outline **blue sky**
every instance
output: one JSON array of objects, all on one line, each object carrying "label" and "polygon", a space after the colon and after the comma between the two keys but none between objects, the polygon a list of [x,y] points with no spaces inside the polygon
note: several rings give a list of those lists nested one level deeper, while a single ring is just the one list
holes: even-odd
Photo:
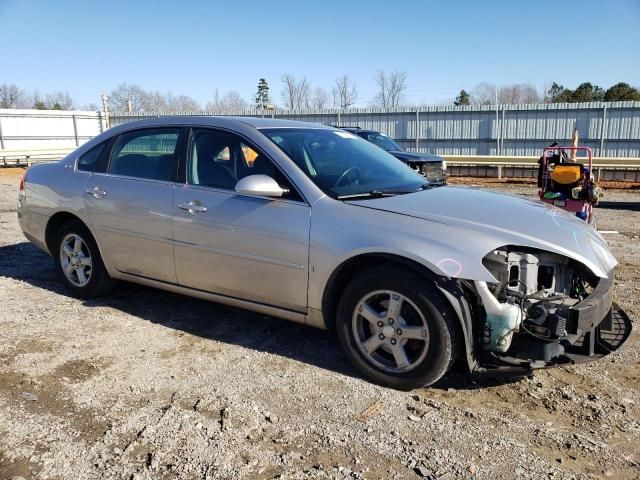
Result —
[{"label": "blue sky", "polygon": [[572,88],[584,80],[606,87],[623,80],[640,87],[640,0],[576,1],[549,0],[523,1],[400,1],[300,0],[266,1],[114,1],[92,2],[0,0],[0,83],[15,83],[29,91],[38,88],[42,93],[66,89],[79,105],[99,102],[99,94],[125,81],[149,89],[188,95],[205,104],[217,88],[221,94],[233,89],[248,99],[255,93],[258,77],[267,77],[275,101],[280,102],[281,76],[285,73],[307,77],[312,86],[331,88],[334,78],[347,72],[359,88],[359,105],[368,105],[375,92],[373,77],[378,69],[407,71],[407,103],[441,103],[456,96],[461,88],[471,89],[481,81],[499,84],[530,82],[539,87],[553,80]]}]

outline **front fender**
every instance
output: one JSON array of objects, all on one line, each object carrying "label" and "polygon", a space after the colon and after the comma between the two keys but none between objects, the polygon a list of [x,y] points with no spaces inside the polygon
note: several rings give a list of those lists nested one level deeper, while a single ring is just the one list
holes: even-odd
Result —
[{"label": "front fender", "polygon": [[432,272],[435,277],[468,279],[495,282],[495,277],[482,265],[482,259],[489,251],[502,245],[500,239],[479,235],[470,248],[467,241],[463,250],[455,240],[465,233],[457,227],[382,211],[362,208],[326,197],[313,206],[311,226],[309,264],[309,308],[322,309],[323,292],[333,273],[346,261],[357,256],[372,254],[397,256],[416,263]]}]

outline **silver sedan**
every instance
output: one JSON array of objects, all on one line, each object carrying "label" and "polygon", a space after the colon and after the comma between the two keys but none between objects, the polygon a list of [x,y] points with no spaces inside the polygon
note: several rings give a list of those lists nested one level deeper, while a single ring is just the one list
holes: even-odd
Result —
[{"label": "silver sedan", "polygon": [[307,123],[251,118],[177,117],[132,122],[106,131],[58,162],[30,167],[20,185],[18,215],[25,236],[53,257],[58,274],[71,293],[84,299],[108,293],[117,280],[125,280],[244,308],[334,331],[351,363],[366,377],[383,385],[405,389],[434,383],[453,367],[472,372],[529,374],[533,369],[598,358],[618,348],[630,334],[630,320],[612,301],[615,260],[601,236],[586,223],[555,207],[513,196],[431,183],[382,149],[343,130]]}]

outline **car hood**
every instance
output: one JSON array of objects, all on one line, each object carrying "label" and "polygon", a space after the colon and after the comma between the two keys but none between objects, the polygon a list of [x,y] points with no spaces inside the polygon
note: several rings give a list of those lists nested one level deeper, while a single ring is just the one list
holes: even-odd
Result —
[{"label": "car hood", "polygon": [[374,199],[348,202],[359,206],[413,217],[454,227],[459,234],[449,241],[459,249],[476,250],[483,256],[495,249],[509,244],[535,248],[564,255],[585,265],[601,278],[607,278],[617,263],[601,235],[587,223],[561,209],[536,200],[530,200],[517,195],[503,194],[475,188],[464,187],[442,186],[415,193]]},{"label": "car hood", "polygon": [[404,161],[417,162],[442,162],[443,158],[437,155],[426,154],[422,154],[410,152],[402,151],[389,151],[389,153],[399,159]]}]

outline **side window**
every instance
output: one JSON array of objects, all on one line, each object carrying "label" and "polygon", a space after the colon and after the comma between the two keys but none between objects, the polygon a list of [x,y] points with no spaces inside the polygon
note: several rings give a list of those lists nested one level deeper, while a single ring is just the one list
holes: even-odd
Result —
[{"label": "side window", "polygon": [[155,129],[143,130],[126,133],[120,136],[113,147],[109,163],[109,173],[126,176],[148,179],[163,180],[167,181],[171,180],[175,154],[176,154],[179,132],[179,128],[167,128],[165,129]]},{"label": "side window", "polygon": [[210,129],[200,129],[194,128],[191,134],[189,144],[188,173],[187,177],[190,184],[206,186],[228,190],[234,190],[236,184],[240,179],[250,175],[261,174],[270,176],[276,180],[281,187],[289,189],[290,193],[284,196],[290,199],[301,200],[300,196],[281,172],[266,156],[260,154],[258,150],[234,134]]},{"label": "side window", "polygon": [[98,163],[104,151],[105,147],[108,142],[104,142],[92,148],[79,157],[77,165],[77,169],[82,171],[86,171],[95,172],[98,167]]},{"label": "side window", "polygon": [[233,190],[239,178],[237,167],[237,156],[236,151],[238,142],[235,136],[228,133],[205,129],[193,129],[190,137],[188,167],[188,182],[195,185],[201,185],[218,188]]}]

